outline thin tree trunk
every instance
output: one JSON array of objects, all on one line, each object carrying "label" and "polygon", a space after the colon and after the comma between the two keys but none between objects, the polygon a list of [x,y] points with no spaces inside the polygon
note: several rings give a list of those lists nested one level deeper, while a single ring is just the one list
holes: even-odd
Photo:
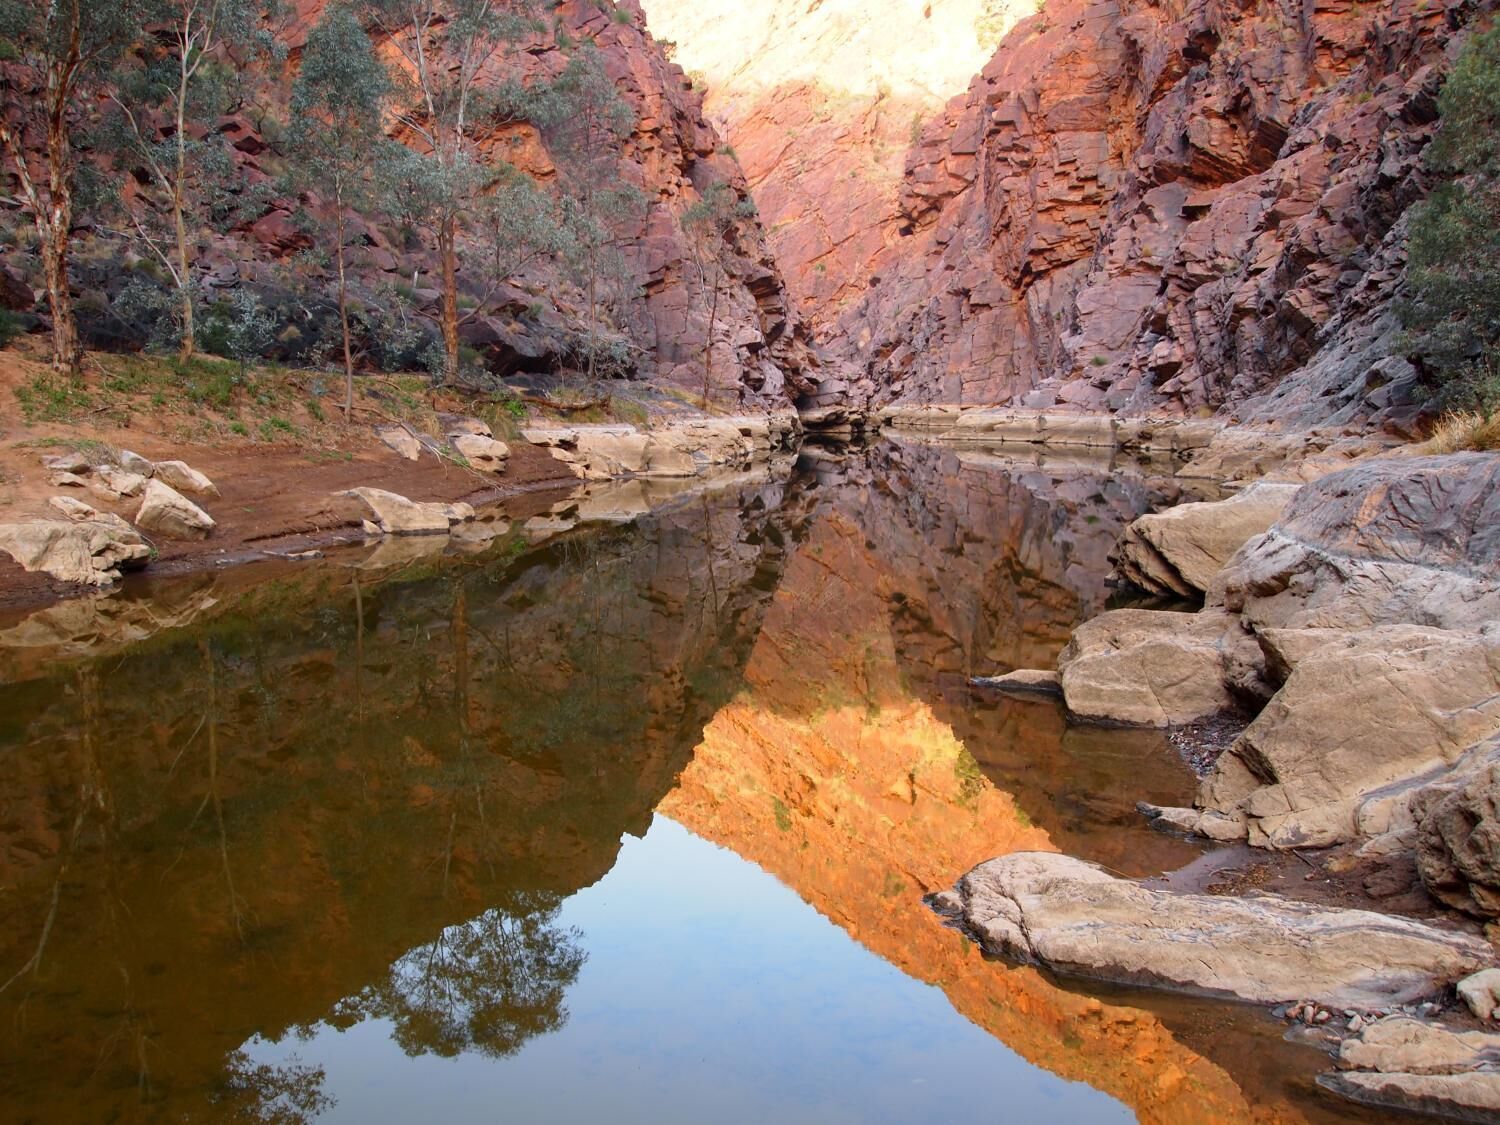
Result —
[{"label": "thin tree trunk", "polygon": [[587,378],[591,386],[595,378],[597,347],[598,349],[596,310],[597,302],[596,298],[598,265],[596,253],[590,258],[588,296],[588,313],[589,349],[587,371]]},{"label": "thin tree trunk", "polygon": [[705,371],[703,393],[703,404],[705,412],[709,411],[712,380],[712,350],[720,292],[720,280],[716,275],[713,289],[710,316],[705,344],[704,365]]},{"label": "thin tree trunk", "polygon": [[442,283],[441,306],[441,326],[445,355],[443,382],[456,381],[459,368],[459,342],[457,296],[456,219],[451,214],[444,217],[439,228],[439,252],[441,260]]},{"label": "thin tree trunk", "polygon": [[53,350],[52,365],[56,371],[77,375],[81,369],[81,358],[69,287],[67,265],[72,213],[72,185],[70,177],[70,136],[67,112],[73,86],[68,76],[75,72],[78,62],[75,26],[73,53],[49,63],[47,78],[46,104],[48,193],[45,201],[30,173],[22,132],[8,122],[0,119],[0,141],[14,166],[23,194],[31,208],[38,239],[52,319]]},{"label": "thin tree trunk", "polygon": [[344,411],[346,426],[352,420],[354,371],[348,310],[345,259],[345,220],[341,193],[337,203],[336,235],[337,247],[336,253],[338,277],[338,299],[343,341],[346,388]]},{"label": "thin tree trunk", "polygon": [[[188,78],[185,72],[179,87],[176,106],[176,133],[175,140],[176,156],[175,179],[172,192],[172,203],[182,315],[182,338],[179,357],[185,361],[192,358],[196,349],[194,315],[189,260],[189,249],[183,195],[186,173],[186,151],[185,116]],[[181,64],[186,68],[187,58],[185,52]]]}]

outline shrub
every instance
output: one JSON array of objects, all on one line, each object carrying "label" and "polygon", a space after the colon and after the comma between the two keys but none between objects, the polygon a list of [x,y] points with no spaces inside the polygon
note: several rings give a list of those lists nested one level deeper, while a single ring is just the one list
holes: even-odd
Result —
[{"label": "shrub", "polygon": [[22,322],[12,311],[0,308],[0,349],[6,348],[15,338],[23,333],[24,329]]},{"label": "shrub", "polygon": [[1448,178],[1413,211],[1407,276],[1408,294],[1398,309],[1413,349],[1436,384],[1436,402],[1452,410],[1476,411],[1487,418],[1500,406],[1500,27],[1472,36],[1464,47],[1438,100],[1444,123],[1427,151],[1428,167]]}]

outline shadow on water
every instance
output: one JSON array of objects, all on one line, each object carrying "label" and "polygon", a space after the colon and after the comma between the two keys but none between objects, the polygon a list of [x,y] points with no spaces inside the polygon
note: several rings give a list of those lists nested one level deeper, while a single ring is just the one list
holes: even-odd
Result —
[{"label": "shadow on water", "polygon": [[[394,543],[321,561],[188,579],[55,608],[0,629],[0,1111],[9,1120],[204,1119],[299,1120],[334,1105],[320,1062],[247,1050],[248,1043],[309,1041],[342,1028],[381,1027],[407,1057],[509,1059],[569,1025],[569,997],[610,931],[583,932],[569,906],[615,868],[624,836],[644,836],[657,811],[764,869],[866,949],[911,978],[940,988],[959,1019],[983,1029],[1036,1068],[1108,1093],[1145,1120],[1318,1120],[1328,1111],[1305,1084],[1317,1057],[1283,1052],[1268,1019],[1248,1009],[1085,989],[987,961],[920,903],[979,860],[1016,849],[1061,849],[1136,875],[1181,866],[1197,849],[1148,830],[1132,812],[1135,800],[1181,801],[1194,781],[1159,735],[1069,727],[1055,707],[979,694],[968,678],[1052,662],[1072,627],[1107,604],[1108,553],[1129,518],[1175,497],[1171,481],[1077,459],[1055,464],[886,443],[868,451],[813,450],[799,462],[706,490],[632,483],[583,494],[469,544]],[[666,1032],[617,1013],[611,1032],[636,1041]]]}]

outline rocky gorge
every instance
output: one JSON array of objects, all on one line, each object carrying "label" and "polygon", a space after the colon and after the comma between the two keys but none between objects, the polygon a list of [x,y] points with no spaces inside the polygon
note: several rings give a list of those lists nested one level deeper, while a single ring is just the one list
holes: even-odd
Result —
[{"label": "rocky gorge", "polygon": [[[412,944],[492,907],[548,948],[556,905],[599,880],[657,812],[769,872],[823,917],[1037,1066],[1105,1091],[1148,1121],[1338,1119],[1322,1098],[1479,1121],[1500,1113],[1500,452],[1455,450],[1436,437],[1441,374],[1403,327],[1412,225],[1442,180],[1429,157],[1448,73],[1495,16],[1487,2],[1057,0],[1037,7],[955,0],[886,5],[564,0],[528,34],[526,81],[556,79],[577,41],[593,42],[632,119],[609,166],[646,204],[611,232],[622,273],[609,330],[630,360],[583,387],[586,290],[555,261],[527,266],[490,305],[473,286],[463,335],[481,386],[408,391],[367,363],[360,416],[329,451],[234,446],[229,429],[173,440],[106,398],[98,425],[29,410],[0,447],[0,667],[34,772],[6,780],[3,859],[30,921],[4,945],[21,978],[48,952],[88,984],[46,1017],[60,1030],[92,1004],[124,1014],[53,1074],[44,1099],[67,1100],[83,1055],[107,1056],[119,1086],[134,1065],[118,1046],[156,1020],[174,1027],[188,1105],[212,1106],[223,1063],[249,1035],[306,1024],[402,982],[381,976]],[[175,909],[204,944],[183,954],[232,977],[250,970],[216,944],[249,929],[282,956],[284,1006],[205,1031],[188,982],[157,999],[115,995],[88,957],[87,924],[48,945],[62,885],[145,915],[156,840],[213,808],[220,840],[196,842]],[[274,192],[254,220],[204,237],[200,260],[209,287],[276,295],[319,201]],[[358,284],[372,295],[408,278],[418,318],[438,316],[437,259],[377,215],[359,234]],[[123,279],[106,231],[81,231],[85,331],[103,345]],[[501,120],[478,146],[551,191],[563,167],[541,127]],[[174,748],[194,725],[254,751],[176,790]],[[245,184],[271,185],[276,142],[247,118],[219,121]],[[224,701],[134,716],[157,651],[186,699],[205,677]],[[418,886],[443,856],[439,908],[350,880],[372,854]],[[6,245],[6,302],[45,328],[25,246]],[[244,909],[230,867],[294,867],[299,880]],[[715,237],[713,285],[689,215],[725,190],[737,210]],[[149,979],[151,935],[126,919],[118,976]],[[516,1031],[518,1042],[564,1022],[565,964],[556,986]],[[357,763],[325,731],[327,696],[376,753]],[[363,779],[357,831],[324,816],[351,770]],[[289,68],[324,6],[296,6]],[[16,398],[34,403],[41,365],[24,361]],[[120,659],[122,700],[101,689],[103,659]],[[328,885],[342,896],[331,921],[308,922]],[[314,799],[273,777],[291,759]],[[411,852],[383,843],[378,823],[398,824]],[[336,974],[318,951],[328,942],[350,953]],[[284,331],[269,358],[300,362]]]}]

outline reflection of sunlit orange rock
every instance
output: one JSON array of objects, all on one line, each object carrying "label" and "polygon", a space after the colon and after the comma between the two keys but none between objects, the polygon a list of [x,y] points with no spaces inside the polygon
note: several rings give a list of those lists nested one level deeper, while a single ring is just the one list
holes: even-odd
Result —
[{"label": "reflection of sunlit orange rock", "polygon": [[874,952],[913,976],[941,987],[957,1010],[1026,1058],[1066,1078],[1087,1082],[1129,1104],[1144,1121],[1300,1120],[1296,1110],[1256,1108],[1221,1068],[1187,1048],[1152,1014],[1061,990],[1032,969],[1010,969],[989,961],[921,905],[922,892],[948,886],[974,863],[1009,850],[1055,850],[1052,840],[983,776],[952,730],[906,690],[895,657],[888,582],[870,555],[861,529],[835,511],[821,518],[789,566],[746,670],[746,687],[707,727],[697,754],[659,811],[766,868]]}]

